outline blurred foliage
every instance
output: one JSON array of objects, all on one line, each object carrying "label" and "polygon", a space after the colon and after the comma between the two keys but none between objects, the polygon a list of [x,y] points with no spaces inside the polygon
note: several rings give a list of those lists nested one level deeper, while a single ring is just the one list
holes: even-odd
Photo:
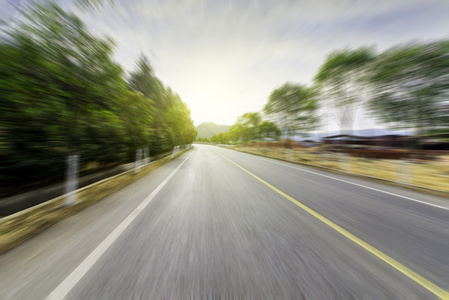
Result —
[{"label": "blurred foliage", "polygon": [[321,101],[325,103],[331,102],[330,107],[327,103],[323,106],[336,109],[341,129],[351,129],[357,103],[364,101],[368,109],[376,119],[394,128],[413,128],[423,134],[427,132],[446,132],[449,128],[449,41],[444,40],[435,42],[423,43],[416,42],[392,47],[377,55],[371,47],[363,47],[355,50],[347,49],[332,52],[321,67],[315,77],[315,81],[321,92]]},{"label": "blurred foliage", "polygon": [[204,142],[209,142],[219,144],[224,144],[253,141],[266,140],[278,140],[281,135],[281,131],[274,122],[268,121],[262,121],[262,116],[257,112],[250,112],[242,115],[237,118],[237,122],[231,126],[228,132],[219,133],[209,138],[205,138],[201,137],[197,139],[197,141]]},{"label": "blurred foliage", "polygon": [[280,138],[281,129],[286,137],[292,137],[299,134],[304,134],[319,127],[320,118],[318,110],[321,105],[326,111],[335,111],[342,130],[352,128],[356,109],[359,104],[365,104],[375,118],[395,128],[414,128],[421,134],[447,134],[449,130],[449,40],[444,40],[435,42],[421,43],[417,42],[393,47],[381,53],[376,53],[372,47],[363,47],[356,49],[345,49],[334,51],[329,55],[314,77],[315,86],[309,87],[300,84],[286,83],[272,92],[263,110],[274,122],[264,121],[258,112],[246,113],[239,117],[227,132],[218,134],[208,139],[199,139],[199,141],[218,143],[245,142],[267,139],[276,140]]},{"label": "blurred foliage", "polygon": [[303,85],[290,83],[286,83],[273,91],[270,96],[268,102],[264,107],[264,112],[268,115],[274,117],[284,132],[284,137],[290,137],[299,134],[303,134],[317,128],[319,124],[318,107],[318,94],[316,89],[312,87],[307,87]]},{"label": "blurred foliage", "polygon": [[[137,59],[136,68],[125,80],[125,72],[112,58],[115,45],[111,39],[93,36],[80,19],[52,3],[23,10],[25,18],[6,29],[0,40],[0,179],[14,181],[24,178],[30,181],[63,177],[65,168],[65,156],[79,153],[82,166],[92,162],[105,166],[134,160],[136,149],[148,148],[152,155],[171,150],[173,146],[191,143],[197,135],[188,108],[178,95],[158,79],[146,57],[142,56]],[[316,129],[320,124],[319,107],[336,111],[341,129],[351,128],[358,103],[365,102],[370,112],[379,120],[394,127],[419,129],[422,133],[447,133],[449,129],[449,40],[421,43],[417,42],[396,46],[379,53],[370,47],[332,51],[314,77],[315,86],[310,87],[299,84],[287,83],[272,91],[263,110],[272,121],[263,120],[263,116],[257,112],[244,113],[226,132],[217,133],[209,138],[199,137],[199,141],[218,143],[245,142],[259,140],[278,140],[282,132],[290,137]],[[88,9],[95,9],[105,4],[104,0],[78,0],[78,4]]]},{"label": "blurred foliage", "polygon": [[258,128],[257,128],[259,136],[260,137],[265,140],[279,140],[281,137],[281,131],[276,124],[276,123],[269,121],[264,121],[259,124],[258,123]]},{"label": "blurred foliage", "polygon": [[373,114],[381,121],[395,127],[419,129],[422,134],[430,130],[440,129],[445,130],[449,129],[449,40],[427,43],[412,43],[391,48],[380,54],[374,62],[368,66],[368,81],[372,86],[372,91],[368,105]]},{"label": "blurred foliage", "polygon": [[86,11],[87,10],[95,11],[99,9],[100,8],[104,7],[104,3],[107,2],[111,5],[114,5],[115,0],[76,0],[75,2],[78,7],[82,10]]},{"label": "blurred foliage", "polygon": [[332,52],[327,58],[316,74],[314,79],[319,89],[324,105],[333,109],[336,113],[341,130],[346,129],[352,130],[353,123],[356,106],[362,99],[364,84],[363,78],[367,71],[366,67],[375,57],[374,49],[367,47],[363,47],[355,50],[349,49],[345,49]]},{"label": "blurred foliage", "polygon": [[110,39],[104,39],[93,36],[78,17],[64,11],[55,4],[37,6],[26,12],[24,21],[7,30],[0,44],[0,175],[3,182],[24,179],[30,181],[63,177],[65,170],[65,157],[70,154],[80,154],[81,167],[92,161],[104,166],[131,161],[135,158],[135,150],[149,146],[151,154],[169,151],[175,145],[192,143],[196,135],[189,109],[171,89],[164,86],[154,74],[147,59],[143,56],[137,61],[137,70],[130,74],[129,83],[125,81],[123,69],[112,60],[114,44]]},{"label": "blurred foliage", "polygon": [[227,133],[219,133],[209,138],[200,138],[199,141],[208,142],[218,144],[228,144],[230,143],[229,134]]},{"label": "blurred foliage", "polygon": [[[261,122],[262,118],[258,112],[249,112],[242,115],[237,118],[237,123],[235,123],[239,125],[238,130],[239,138],[245,141],[254,140],[258,139],[258,126]],[[233,129],[233,127],[230,128]]]}]

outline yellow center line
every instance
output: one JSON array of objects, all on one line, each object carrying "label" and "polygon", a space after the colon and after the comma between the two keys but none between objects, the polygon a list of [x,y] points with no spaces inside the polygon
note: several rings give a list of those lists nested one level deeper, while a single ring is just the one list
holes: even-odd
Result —
[{"label": "yellow center line", "polygon": [[374,247],[354,235],[336,224],[290,196],[268,183],[244,168],[225,156],[215,151],[215,152],[230,162],[235,165],[261,182],[284,197],[332,228],[344,236],[379,258],[413,280],[420,285],[436,295],[441,299],[449,299],[449,293],[413,271]]}]

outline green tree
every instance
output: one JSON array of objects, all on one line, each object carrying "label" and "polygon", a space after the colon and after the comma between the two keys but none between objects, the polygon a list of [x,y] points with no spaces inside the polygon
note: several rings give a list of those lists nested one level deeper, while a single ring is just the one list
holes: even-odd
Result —
[{"label": "green tree", "polygon": [[229,144],[229,136],[228,132],[224,133],[222,132],[213,136],[212,138],[216,143],[223,144]]},{"label": "green tree", "polygon": [[259,138],[257,127],[260,123],[262,119],[258,112],[248,112],[238,117],[236,123],[231,126],[229,130],[229,139],[235,141],[239,141],[239,140],[247,142],[251,140],[255,140]]},{"label": "green tree", "polygon": [[249,112],[242,115],[237,118],[237,123],[242,125],[241,126],[241,132],[242,136],[245,141],[253,140],[257,140],[259,138],[258,133],[257,127],[260,123],[262,119],[259,113],[257,112]]},{"label": "green tree", "polygon": [[5,38],[0,41],[0,175],[2,182],[20,180],[33,181],[50,181],[64,176],[65,156],[74,153],[79,154],[81,159],[81,171],[87,163],[96,162],[103,166],[133,161],[136,150],[150,146],[150,153],[155,154],[170,150],[175,145],[191,143],[197,135],[187,106],[174,91],[167,87],[147,67],[149,63],[140,57],[140,68],[131,75],[131,83],[127,86],[122,68],[112,60],[114,44],[110,39],[94,37],[76,15],[66,12],[54,4],[42,6],[38,5],[26,12],[22,21],[7,30]]},{"label": "green tree", "polygon": [[328,107],[332,107],[335,110],[341,131],[347,129],[352,130],[354,117],[357,104],[361,102],[365,83],[364,79],[367,71],[367,66],[375,57],[373,49],[368,47],[363,47],[354,50],[348,49],[340,50],[332,52],[320,68],[314,80],[317,83],[321,93],[321,98],[330,103]]},{"label": "green tree", "polygon": [[165,92],[164,87],[162,83],[154,74],[154,72],[147,57],[141,54],[137,61],[137,69],[130,73],[128,82],[130,89],[141,94],[145,97],[153,100],[155,104],[158,109],[165,108],[163,101],[164,99],[163,94],[170,94]]},{"label": "green tree", "polygon": [[156,110],[150,99],[144,97],[140,94],[132,91],[127,91],[126,95],[117,103],[116,112],[117,115],[120,119],[121,124],[124,128],[123,136],[120,138],[125,145],[128,158],[134,157],[136,149],[140,149],[148,147],[151,143],[151,138],[154,132],[154,115],[156,114]]},{"label": "green tree", "polygon": [[[65,155],[72,153],[84,154],[82,159],[87,159],[103,141],[108,148],[110,143],[102,138],[94,144],[88,143],[91,139],[93,120],[98,121],[106,119],[111,122],[109,128],[111,134],[118,131],[121,127],[109,112],[113,110],[125,87],[122,77],[123,71],[111,58],[114,45],[111,40],[98,38],[90,34],[82,22],[75,16],[53,4],[44,6],[37,6],[26,13],[24,20],[6,31],[6,37],[0,41],[0,95],[1,133],[3,167],[7,169],[11,178],[27,173],[30,179],[40,175],[38,170],[44,169],[50,173],[63,173]],[[104,119],[98,116],[104,114]],[[115,159],[120,160],[120,154]]]},{"label": "green tree", "polygon": [[279,139],[281,135],[281,131],[276,124],[276,123],[269,121],[264,121],[259,124],[258,123],[257,129],[260,137],[264,139],[268,139],[279,140]]},{"label": "green tree", "polygon": [[173,137],[174,145],[181,145],[190,144],[196,137],[197,133],[194,127],[193,122],[190,117],[190,111],[186,104],[179,99],[176,103],[168,108],[166,114],[166,122],[169,127],[173,130]]},{"label": "green tree", "polygon": [[268,102],[264,107],[264,112],[269,116],[274,118],[282,128],[285,137],[290,137],[296,134],[301,134],[313,130],[318,126],[319,118],[317,114],[318,110],[318,99],[316,89],[307,87],[303,85],[290,83],[286,83],[273,91],[270,96]]},{"label": "green tree", "polygon": [[245,128],[240,123],[236,123],[232,125],[229,130],[229,137],[231,141],[236,142],[243,141],[245,138],[246,137],[245,132]]},{"label": "green tree", "polygon": [[427,43],[412,43],[393,47],[380,54],[370,66],[369,80],[373,87],[368,106],[372,113],[381,121],[395,127],[404,128],[414,128],[424,133],[429,129],[444,126],[446,116],[444,112],[449,94],[449,40]]}]

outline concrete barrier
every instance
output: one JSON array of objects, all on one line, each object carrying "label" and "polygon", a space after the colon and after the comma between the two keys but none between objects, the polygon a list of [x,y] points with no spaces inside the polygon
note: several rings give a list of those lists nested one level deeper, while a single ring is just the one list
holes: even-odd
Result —
[{"label": "concrete barrier", "polygon": [[63,205],[66,195],[63,195],[32,207],[0,219],[0,253],[1,253],[17,245],[31,237],[41,232],[47,228],[72,215],[122,188],[182,154],[188,150],[180,152],[174,157],[168,156],[159,160],[142,167],[139,173],[135,174],[133,169],[111,177],[102,180],[77,190],[77,200],[73,205],[67,206]]}]

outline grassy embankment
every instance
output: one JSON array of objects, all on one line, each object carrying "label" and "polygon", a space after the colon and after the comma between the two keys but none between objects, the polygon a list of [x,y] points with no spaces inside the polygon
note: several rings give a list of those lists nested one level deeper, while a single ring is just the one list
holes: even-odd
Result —
[{"label": "grassy embankment", "polygon": [[275,148],[241,147],[236,146],[234,149],[251,153],[303,163],[348,172],[352,172],[356,174],[365,175],[406,184],[420,186],[426,188],[449,192],[449,155],[445,155],[439,156],[437,160],[431,161],[421,161],[418,163],[406,163],[402,161],[387,159],[377,159],[342,156],[335,154],[321,153],[309,148],[292,150],[283,148]]}]

